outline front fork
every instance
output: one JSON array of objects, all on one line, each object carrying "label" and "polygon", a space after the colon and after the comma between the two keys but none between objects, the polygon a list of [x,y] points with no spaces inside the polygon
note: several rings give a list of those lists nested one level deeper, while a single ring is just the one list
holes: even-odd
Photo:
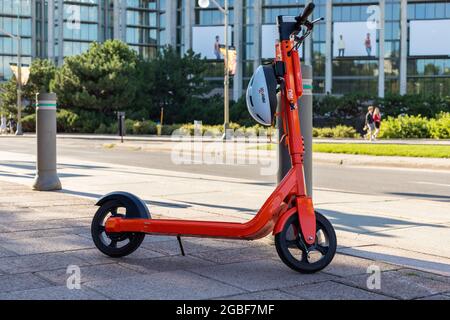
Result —
[{"label": "front fork", "polygon": [[310,197],[305,196],[296,198],[297,204],[297,210],[299,218],[300,229],[305,241],[308,245],[314,245],[316,238],[316,218],[312,198]]}]

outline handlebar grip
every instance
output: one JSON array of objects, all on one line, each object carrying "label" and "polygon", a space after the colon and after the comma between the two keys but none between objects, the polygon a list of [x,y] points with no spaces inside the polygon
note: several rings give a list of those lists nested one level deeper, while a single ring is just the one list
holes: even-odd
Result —
[{"label": "handlebar grip", "polygon": [[308,4],[304,10],[301,16],[299,16],[296,18],[297,22],[297,25],[301,26],[302,25],[306,22],[308,18],[313,12],[315,8],[315,4],[311,2],[311,3]]}]

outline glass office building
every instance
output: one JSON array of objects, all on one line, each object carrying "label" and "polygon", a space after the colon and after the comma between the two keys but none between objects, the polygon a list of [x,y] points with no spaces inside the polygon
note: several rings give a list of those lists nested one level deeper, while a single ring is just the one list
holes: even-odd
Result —
[{"label": "glass office building", "polygon": [[[408,93],[448,95],[450,91],[450,1],[390,0],[315,0],[316,8],[313,18],[324,17],[323,21],[319,22],[311,38],[304,45],[302,55],[304,62],[314,67],[314,94],[342,94],[359,92],[383,95],[390,93]],[[21,34],[23,63],[29,63],[36,57],[53,59],[57,64],[62,64],[65,57],[84,52],[92,41],[102,42],[108,39],[119,39],[127,43],[143,57],[151,59],[162,46],[172,45],[182,54],[191,48],[210,60],[211,67],[206,77],[220,88],[223,84],[223,63],[213,55],[215,38],[223,44],[224,33],[224,15],[212,1],[209,8],[200,8],[195,0],[1,0],[0,5],[0,30],[14,35]],[[309,0],[229,0],[229,43],[237,49],[237,71],[232,80],[233,95],[235,99],[241,96],[255,68],[262,63],[269,62],[274,54],[273,44],[276,16],[281,15],[297,15]],[[8,79],[11,75],[9,64],[16,61],[17,41],[0,31],[0,79]],[[221,7],[225,5],[224,0],[217,0]]]}]

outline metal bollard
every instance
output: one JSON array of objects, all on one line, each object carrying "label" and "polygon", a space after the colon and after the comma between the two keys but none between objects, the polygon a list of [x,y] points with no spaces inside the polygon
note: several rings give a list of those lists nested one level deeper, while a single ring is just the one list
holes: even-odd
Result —
[{"label": "metal bollard", "polygon": [[56,107],[57,103],[56,94],[52,93],[41,93],[37,95],[36,122],[37,150],[37,170],[35,180],[33,186],[33,190],[44,191],[61,190],[62,186],[57,174],[56,131]]},{"label": "metal bollard", "polygon": [[125,112],[117,112],[118,120],[119,136],[120,134],[121,139],[121,143],[125,142],[124,141],[124,137],[126,134],[125,116]]},{"label": "metal bollard", "polygon": [[[312,74],[312,67],[308,65],[302,65],[303,87],[303,95],[300,99],[299,104],[299,115],[305,147],[304,164],[305,177],[308,196],[312,196],[313,191],[312,176],[312,149],[313,143],[312,139],[313,119],[313,115]],[[279,145],[278,159],[279,159],[278,182],[279,184],[291,168],[291,161],[288,149],[284,143]],[[280,133],[284,132],[280,121],[277,122],[277,127]]]}]

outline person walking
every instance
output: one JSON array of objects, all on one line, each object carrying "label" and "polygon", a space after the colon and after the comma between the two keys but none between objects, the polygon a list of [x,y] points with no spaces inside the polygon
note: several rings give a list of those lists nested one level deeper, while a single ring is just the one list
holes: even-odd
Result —
[{"label": "person walking", "polygon": [[214,54],[217,60],[221,60],[220,43],[220,37],[218,35],[215,37],[214,50]]},{"label": "person walking", "polygon": [[344,57],[345,55],[345,50],[346,46],[345,42],[343,38],[343,35],[340,35],[340,38],[338,42],[338,57]]},{"label": "person walking", "polygon": [[374,107],[373,106],[369,106],[368,109],[368,111],[365,118],[365,128],[367,131],[367,133],[366,137],[370,140],[368,141],[373,141],[374,137],[375,127],[375,122],[373,116],[374,111]]},{"label": "person walking", "polygon": [[7,133],[7,122],[6,117],[2,114],[0,118],[0,134],[2,135]]},{"label": "person walking", "polygon": [[368,57],[370,57],[372,52],[372,45],[371,40],[370,33],[367,33],[367,36],[365,40],[365,46]]},{"label": "person walking", "polygon": [[374,110],[373,117],[375,128],[374,139],[376,140],[380,131],[381,125],[381,113],[379,108],[377,106]]},{"label": "person walking", "polygon": [[7,124],[7,130],[8,130],[10,134],[14,134],[15,132],[15,126],[16,124],[14,118],[12,114],[10,114]]}]

